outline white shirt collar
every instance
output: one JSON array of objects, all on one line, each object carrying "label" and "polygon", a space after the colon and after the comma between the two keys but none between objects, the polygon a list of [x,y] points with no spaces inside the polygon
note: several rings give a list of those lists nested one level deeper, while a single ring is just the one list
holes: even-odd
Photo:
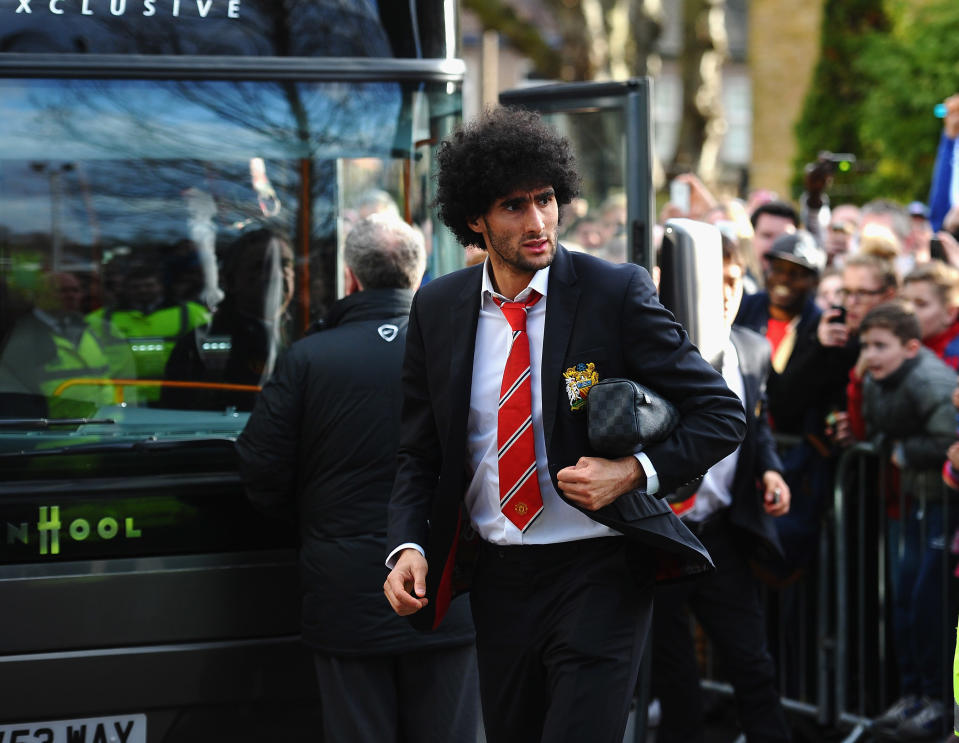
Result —
[{"label": "white shirt collar", "polygon": [[550,267],[548,266],[535,272],[532,278],[526,288],[518,294],[515,300],[504,296],[495,291],[490,274],[491,269],[488,257],[483,264],[483,274],[480,301],[482,305],[486,298],[494,296],[506,301],[522,301],[526,299],[529,294],[530,290],[536,290],[541,296],[546,297],[548,281]]}]

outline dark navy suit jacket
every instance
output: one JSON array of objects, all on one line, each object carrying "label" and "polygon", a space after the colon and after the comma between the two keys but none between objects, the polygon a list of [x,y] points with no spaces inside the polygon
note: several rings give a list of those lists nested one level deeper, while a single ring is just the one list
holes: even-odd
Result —
[{"label": "dark navy suit jacket", "polygon": [[739,359],[739,367],[743,377],[745,392],[746,433],[742,443],[732,486],[733,501],[730,507],[730,524],[745,531],[775,552],[782,553],[778,537],[772,518],[764,510],[762,493],[757,484],[763,473],[770,470],[782,473],[783,467],[768,422],[766,404],[766,382],[770,369],[770,345],[764,337],[746,328],[733,326],[730,337]]},{"label": "dark navy suit jacket", "polygon": [[[666,494],[704,474],[708,467],[731,452],[745,435],[744,408],[716,371],[699,354],[680,325],[659,302],[647,271],[631,264],[616,265],[581,253],[571,253],[559,246],[549,275],[541,376],[543,422],[549,469],[555,486],[558,471],[577,462],[581,456],[599,456],[588,442],[585,408],[571,410],[562,372],[578,364],[593,362],[600,377],[628,377],[646,385],[672,401],[680,412],[680,422],[670,437],[645,449],[660,479],[659,494]],[[389,506],[388,551],[408,542],[424,545],[430,568],[427,579],[428,606],[412,616],[416,626],[436,626],[448,601],[459,525],[464,518],[461,507],[467,485],[466,440],[476,330],[481,299],[482,264],[435,279],[418,291],[411,310],[403,375],[404,398],[398,472]],[[706,551],[661,499],[633,490],[602,509],[584,514],[648,546],[662,573],[674,577],[709,570],[712,564]]]}]

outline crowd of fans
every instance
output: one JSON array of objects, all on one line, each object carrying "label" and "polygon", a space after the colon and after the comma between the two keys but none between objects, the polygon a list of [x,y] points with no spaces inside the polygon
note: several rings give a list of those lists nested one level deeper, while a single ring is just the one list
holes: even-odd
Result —
[{"label": "crowd of fans", "polygon": [[659,222],[681,217],[710,222],[739,247],[746,267],[746,294],[734,323],[763,335],[769,343],[772,365],[767,387],[769,420],[779,439],[785,479],[792,493],[791,512],[775,521],[785,558],[762,566],[769,581],[781,588],[816,559],[820,525],[826,504],[832,497],[836,462],[844,451],[861,440],[873,443],[879,453],[887,502],[886,536],[898,700],[877,715],[873,725],[897,740],[938,740],[952,705],[943,688],[945,653],[936,641],[957,616],[948,596],[953,592],[943,566],[956,563],[953,556],[943,560],[943,551],[958,543],[957,520],[943,501],[959,489],[959,445],[956,441],[956,370],[959,365],[959,189],[952,179],[953,148],[959,135],[959,96],[950,98],[929,203],[900,204],[888,199],[830,206],[821,184],[803,194],[799,208],[767,191],[756,191],[747,199],[718,199],[692,174],[678,176],[689,188],[689,205],[665,204]]}]

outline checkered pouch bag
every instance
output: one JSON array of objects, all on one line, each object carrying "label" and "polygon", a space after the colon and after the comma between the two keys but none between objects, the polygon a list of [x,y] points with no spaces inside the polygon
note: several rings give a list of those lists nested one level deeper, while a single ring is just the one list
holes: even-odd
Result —
[{"label": "checkered pouch bag", "polygon": [[638,451],[644,444],[657,442],[666,438],[676,426],[679,416],[674,406],[667,400],[648,388],[629,379],[609,378],[601,381],[591,387],[587,397],[587,425],[589,441],[595,451],[604,457],[622,457]]}]

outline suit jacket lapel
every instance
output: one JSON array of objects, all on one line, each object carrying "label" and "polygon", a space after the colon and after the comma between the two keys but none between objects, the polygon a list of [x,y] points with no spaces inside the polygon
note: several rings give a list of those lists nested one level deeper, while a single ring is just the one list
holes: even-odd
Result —
[{"label": "suit jacket lapel", "polygon": [[563,362],[566,357],[581,290],[577,284],[577,277],[568,252],[562,246],[558,246],[556,256],[551,266],[547,291],[547,302],[541,371],[541,387],[544,433],[548,451],[555,425],[559,393],[565,387],[562,383]]},{"label": "suit jacket lapel", "polygon": [[[479,311],[482,274],[480,269],[467,276],[459,293],[450,304],[449,328],[450,350],[450,378],[453,398],[449,401],[451,414],[449,435],[460,437],[461,433],[465,445],[465,436],[470,400],[474,351]],[[454,380],[463,380],[459,385]]]},{"label": "suit jacket lapel", "polygon": [[758,401],[757,397],[758,387],[756,383],[756,369],[748,348],[741,341],[737,328],[733,327],[731,334],[731,339],[739,361],[739,369],[743,379],[745,400],[743,402],[747,418],[755,413],[754,409]]}]

